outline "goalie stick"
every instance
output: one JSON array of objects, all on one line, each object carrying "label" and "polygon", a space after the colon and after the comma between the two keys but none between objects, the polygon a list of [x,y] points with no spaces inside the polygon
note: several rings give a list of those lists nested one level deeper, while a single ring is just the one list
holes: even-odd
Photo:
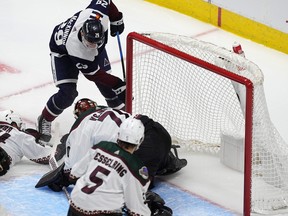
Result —
[{"label": "goalie stick", "polygon": [[[58,168],[59,167],[55,157],[53,153],[53,156],[51,153],[51,156],[49,160],[49,164],[52,170],[54,170]],[[70,195],[66,187],[64,186],[63,185],[62,189],[64,192],[69,202],[70,202],[71,198],[70,199]],[[54,149],[54,146],[53,147]],[[63,164],[64,166],[64,163]]]},{"label": "goalie stick", "polygon": [[[58,176],[62,169],[64,165],[64,162],[59,166],[57,161],[55,157],[57,146],[58,145],[54,144],[51,150],[49,162],[49,164],[51,171],[42,176],[41,178],[35,186],[35,188],[46,186],[50,183],[48,182],[53,182]],[[56,132],[53,137],[57,139],[60,137],[59,130],[59,124],[58,121],[55,125],[55,132]],[[64,192],[69,202],[71,201],[70,195],[66,187],[62,187],[62,189]],[[56,143],[55,141],[54,143]]]},{"label": "goalie stick", "polygon": [[[55,157],[56,150],[58,145],[54,144],[52,150],[49,161],[49,165],[52,170],[56,170],[59,166],[57,161]],[[60,126],[58,122],[56,122],[55,127],[55,131],[54,138],[59,139],[60,135],[59,133],[60,129]],[[70,195],[66,187],[64,186],[63,185],[62,189],[64,192],[69,202],[70,202],[71,198],[70,199]]]}]

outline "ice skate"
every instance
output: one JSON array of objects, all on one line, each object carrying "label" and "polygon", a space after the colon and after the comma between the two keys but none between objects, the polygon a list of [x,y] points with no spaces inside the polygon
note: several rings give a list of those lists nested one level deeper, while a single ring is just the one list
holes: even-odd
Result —
[{"label": "ice skate", "polygon": [[174,155],[171,150],[169,153],[169,157],[167,165],[165,168],[159,171],[157,171],[157,175],[168,175],[174,173],[178,171],[187,165],[187,160],[185,159],[180,159],[178,156],[177,148],[181,147],[180,146],[172,145],[172,147],[171,147],[174,151]]},{"label": "ice skate", "polygon": [[49,144],[48,143],[51,139],[52,135],[51,137],[51,122],[47,121],[41,114],[38,118],[38,125],[37,125],[39,133],[40,133],[40,136],[39,141],[45,144]]}]

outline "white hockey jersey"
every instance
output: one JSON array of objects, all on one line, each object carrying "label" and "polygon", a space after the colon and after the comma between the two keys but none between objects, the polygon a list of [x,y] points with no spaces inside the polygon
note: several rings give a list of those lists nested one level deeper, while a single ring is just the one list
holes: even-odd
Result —
[{"label": "white hockey jersey", "polygon": [[148,170],[137,157],[124,150],[115,143],[111,142],[101,142],[89,150],[85,156],[77,163],[73,167],[70,174],[75,177],[80,177],[77,182],[71,194],[71,206],[78,211],[83,213],[85,211],[90,214],[120,212],[124,204],[130,215],[137,215],[150,216],[151,214],[149,207],[144,203],[147,190],[149,185]]},{"label": "white hockey jersey", "polygon": [[51,152],[52,148],[48,147],[44,147],[36,143],[34,137],[25,133],[25,132],[20,131],[16,128],[8,124],[3,122],[3,124],[1,121],[0,126],[0,144],[1,148],[3,148],[10,157],[11,161],[10,167],[14,165],[21,160],[24,156],[32,161],[39,163],[43,162],[44,160],[48,162]]},{"label": "white hockey jersey", "polygon": [[110,108],[105,108],[94,110],[92,109],[90,113],[89,112],[77,119],[77,120],[72,127],[66,143],[67,152],[66,153],[64,171],[69,172],[74,164],[84,157],[84,156],[91,147],[102,141],[109,141],[116,142],[119,129],[120,125],[130,114],[123,111]]}]

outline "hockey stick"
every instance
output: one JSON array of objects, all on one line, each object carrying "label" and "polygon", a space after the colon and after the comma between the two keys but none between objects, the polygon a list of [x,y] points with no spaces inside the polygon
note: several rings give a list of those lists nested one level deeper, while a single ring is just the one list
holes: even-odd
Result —
[{"label": "hockey stick", "polygon": [[[52,170],[54,170],[58,168],[58,164],[54,155],[52,157],[52,153],[49,160],[49,164]],[[62,189],[64,192],[69,202],[70,202],[71,198],[69,193],[66,187],[64,186],[63,185]]]},{"label": "hockey stick", "polygon": [[117,38],[118,44],[120,55],[122,67],[123,76],[124,82],[126,78],[125,71],[124,62],[122,49],[120,39],[119,32],[117,32]]},{"label": "hockey stick", "polygon": [[[58,168],[59,166],[57,161],[55,157],[56,149],[57,149],[57,145],[55,143],[52,148],[49,160],[49,165],[52,170],[54,170]],[[55,133],[54,137],[59,138],[60,136],[59,131],[60,127],[58,122],[56,122],[55,127]],[[71,198],[69,192],[68,192],[66,187],[64,186],[63,185],[62,189],[64,192],[69,202],[70,202]]]}]

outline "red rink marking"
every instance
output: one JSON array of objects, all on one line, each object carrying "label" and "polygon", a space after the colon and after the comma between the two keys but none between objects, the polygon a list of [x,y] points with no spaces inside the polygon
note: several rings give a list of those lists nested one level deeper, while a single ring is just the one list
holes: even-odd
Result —
[{"label": "red rink marking", "polygon": [[20,73],[20,70],[17,69],[5,64],[0,62],[0,74],[1,72],[16,73]]}]

